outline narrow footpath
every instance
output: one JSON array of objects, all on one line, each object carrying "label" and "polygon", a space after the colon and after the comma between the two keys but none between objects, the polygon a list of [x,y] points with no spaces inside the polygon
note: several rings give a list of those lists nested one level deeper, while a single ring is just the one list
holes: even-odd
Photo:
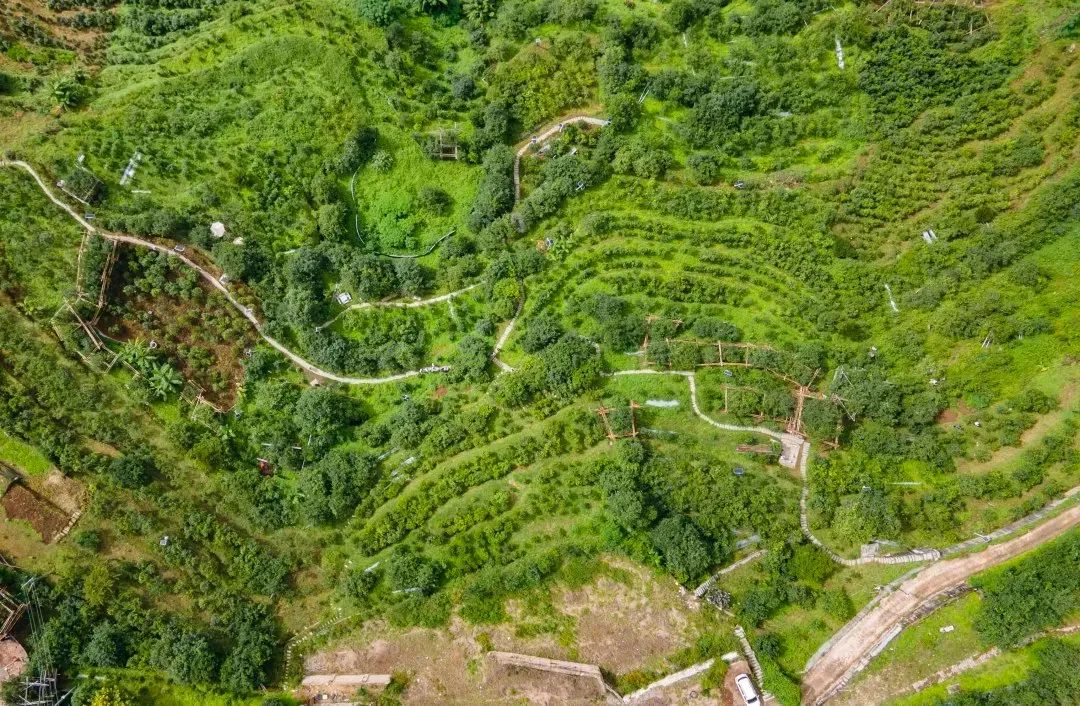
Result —
[{"label": "narrow footpath", "polygon": [[22,161],[0,160],[0,167],[16,167],[30,174],[47,197],[64,211],[89,233],[96,234],[107,240],[142,247],[174,257],[196,272],[212,286],[224,295],[230,305],[249,321],[265,342],[288,358],[293,364],[316,377],[350,385],[374,385],[397,382],[426,373],[444,372],[449,368],[434,365],[389,376],[368,378],[344,376],[322,369],[291,350],[264,331],[263,325],[252,310],[239,302],[225,284],[214,274],[171,246],[158,243],[135,236],[107,231],[94,226],[65,202],[58,198],[32,166]]}]

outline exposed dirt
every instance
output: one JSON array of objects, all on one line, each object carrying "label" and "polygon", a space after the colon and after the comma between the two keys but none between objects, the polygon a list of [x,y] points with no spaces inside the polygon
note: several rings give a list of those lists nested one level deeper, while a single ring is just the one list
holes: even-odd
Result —
[{"label": "exposed dirt", "polygon": [[[410,672],[411,682],[404,701],[410,704],[591,704],[603,701],[594,682],[526,669],[501,667],[490,663],[484,653],[489,649],[595,664],[610,672],[620,674],[636,670],[675,671],[665,658],[694,642],[701,628],[693,623],[696,606],[671,578],[655,576],[648,570],[618,559],[607,559],[614,569],[613,575],[602,575],[581,589],[554,589],[549,606],[538,611],[515,601],[506,607],[513,617],[508,624],[490,627],[474,626],[455,619],[446,630],[398,630],[373,622],[329,649],[310,656],[305,663],[306,674]],[[694,679],[641,701],[648,704],[714,704],[700,695]],[[555,621],[556,627],[535,636],[515,635],[515,627]]]},{"label": "exposed dirt", "polygon": [[744,660],[740,660],[731,664],[725,676],[722,697],[722,703],[726,706],[742,706],[743,703],[734,680],[741,674],[750,674],[750,668],[748,663]]},{"label": "exposed dirt", "polygon": [[1003,543],[989,547],[981,552],[930,565],[901,585],[899,589],[885,598],[827,651],[805,674],[803,681],[803,704],[812,704],[837,683],[891,630],[929,598],[968,579],[975,574],[1012,558],[1062,534],[1080,523],[1080,507],[1073,507],[1028,532]]},{"label": "exposed dirt", "polygon": [[91,439],[84,440],[84,446],[91,451],[112,458],[116,458],[120,456],[121,452],[113,446],[97,440]]},{"label": "exposed dirt", "polygon": [[48,501],[70,515],[78,511],[85,503],[85,492],[82,486],[78,481],[66,476],[54,467],[41,481],[40,487],[41,493]]},{"label": "exposed dirt", "polygon": [[69,517],[57,507],[35,494],[20,483],[12,485],[0,501],[7,519],[12,520],[25,520],[41,537],[43,542],[49,543],[62,531],[69,521]]},{"label": "exposed dirt", "polygon": [[[141,292],[133,293],[128,285],[138,274],[132,270],[132,252],[126,248],[120,250],[120,257],[112,276],[107,297],[107,305],[98,322],[98,329],[111,338],[121,341],[141,340],[158,344],[157,353],[164,356],[179,369],[182,375],[204,389],[204,398],[220,408],[231,407],[243,375],[242,362],[245,350],[254,346],[257,338],[245,321],[235,312],[220,302],[216,291],[201,278],[194,279],[200,293],[193,299],[181,298],[160,290],[152,296]],[[176,282],[184,271],[182,266],[170,260],[169,282]],[[196,355],[202,358],[201,364],[193,360]]]},{"label": "exposed dirt", "polygon": [[27,652],[19,642],[13,639],[6,639],[0,642],[0,684],[20,676],[26,669],[28,662]]},{"label": "exposed dirt", "polygon": [[614,564],[630,579],[624,583],[603,576],[581,589],[561,592],[555,596],[556,606],[562,613],[576,618],[577,660],[597,664],[611,672],[622,673],[656,664],[692,641],[688,605],[695,609],[698,605],[681,599],[679,586],[671,579],[652,577],[646,569],[613,560]]},{"label": "exposed dirt", "polygon": [[[0,13],[0,35],[15,38],[24,43],[40,46],[57,46],[78,52],[86,62],[92,64],[104,58],[100,50],[106,31],[98,28],[76,29],[72,19],[81,12],[86,12],[86,8],[77,8],[61,12],[50,10],[45,0],[6,0]],[[115,13],[115,6],[106,12]]]},{"label": "exposed dirt", "polygon": [[305,661],[305,674],[379,673],[384,674],[406,672],[411,680],[402,701],[415,705],[460,704],[510,705],[515,704],[594,704],[603,702],[595,681],[549,674],[531,669],[500,667],[485,658],[481,645],[474,639],[475,629],[456,622],[447,630],[412,629],[404,632],[390,629],[383,623],[371,623],[360,632],[339,645],[339,649],[314,654]]}]

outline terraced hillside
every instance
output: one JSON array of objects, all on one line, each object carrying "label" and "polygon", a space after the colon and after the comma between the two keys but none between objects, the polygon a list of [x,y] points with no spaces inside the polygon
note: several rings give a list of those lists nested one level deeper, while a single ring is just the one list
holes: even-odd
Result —
[{"label": "terraced hillside", "polygon": [[[20,571],[44,576],[40,621],[20,631],[39,673],[100,675],[134,703],[248,695],[297,682],[305,665],[324,664],[339,639],[378,664],[426,665],[442,655],[414,652],[418,634],[468,667],[453,688],[466,695],[515,692],[479,658],[489,650],[532,650],[557,659],[596,661],[620,693],[733,649],[735,624],[747,628],[768,690],[783,704],[798,703],[800,673],[811,652],[902,571],[882,554],[910,562],[1020,519],[1077,486],[1078,313],[1080,309],[1080,16],[1068,1],[826,3],[777,0],[358,2],[322,0],[55,2],[4,7],[0,32],[0,460],[29,475],[53,464],[87,489],[71,538],[52,545],[17,521],[0,533],[4,586],[24,586]],[[655,647],[627,656],[625,616],[597,626],[588,606],[612,595],[647,595],[667,608]],[[422,670],[411,688],[396,678],[380,699],[448,698],[437,674]],[[678,596],[747,555],[699,604]],[[365,653],[354,641],[384,629],[397,640]],[[722,690],[720,666],[703,671],[702,689]],[[76,23],[97,23],[75,38],[65,32]],[[99,679],[76,692],[89,704]]]}]

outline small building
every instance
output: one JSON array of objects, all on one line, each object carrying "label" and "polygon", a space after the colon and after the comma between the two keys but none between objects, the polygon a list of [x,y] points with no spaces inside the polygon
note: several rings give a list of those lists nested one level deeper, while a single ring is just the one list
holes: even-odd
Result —
[{"label": "small building", "polygon": [[219,221],[214,221],[210,226],[210,230],[212,237],[217,238],[221,238],[225,236],[226,230],[225,225]]},{"label": "small building", "polygon": [[349,304],[352,300],[351,294],[347,292],[339,292],[335,297],[336,300],[340,305],[345,306]]}]

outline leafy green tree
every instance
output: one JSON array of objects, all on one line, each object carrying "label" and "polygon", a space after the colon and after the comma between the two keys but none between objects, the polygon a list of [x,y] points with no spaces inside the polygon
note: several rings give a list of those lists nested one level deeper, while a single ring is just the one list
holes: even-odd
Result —
[{"label": "leafy green tree", "polygon": [[559,340],[563,336],[564,331],[557,319],[549,314],[541,314],[527,322],[521,341],[521,348],[528,353],[536,353]]},{"label": "leafy green tree", "polygon": [[367,599],[378,583],[379,575],[374,571],[369,571],[357,568],[346,572],[341,588],[342,593],[350,598],[360,601]]},{"label": "leafy green tree", "polygon": [[186,628],[164,629],[151,648],[150,661],[153,666],[165,672],[170,679],[184,685],[211,684],[217,679],[219,660],[206,636],[194,630]]},{"label": "leafy green tree", "polygon": [[635,97],[622,92],[612,97],[607,101],[605,106],[611,128],[619,132],[627,132],[632,130],[642,111]]},{"label": "leafy green tree", "polygon": [[601,368],[599,355],[591,343],[576,335],[566,334],[558,341],[542,351],[541,356],[545,371],[544,386],[550,391],[561,397],[571,397],[593,386],[599,378]]},{"label": "leafy green tree", "polygon": [[502,215],[509,212],[514,204],[514,190],[513,175],[514,153],[508,146],[498,145],[486,151],[482,164],[482,177],[467,221],[470,229],[478,233]]},{"label": "leafy green tree", "polygon": [[115,624],[108,622],[102,622],[95,626],[85,647],[82,654],[82,662],[88,666],[112,668],[125,666],[127,659],[127,652],[124,637],[124,632]]},{"label": "leafy green tree", "polygon": [[340,522],[351,517],[364,494],[368,492],[377,479],[377,465],[370,456],[358,452],[335,449],[319,462],[305,466],[300,475],[300,491],[304,498],[305,515],[315,523]]},{"label": "leafy green tree", "polygon": [[129,696],[118,687],[113,685],[108,685],[98,688],[89,701],[88,706],[134,706],[134,703]]},{"label": "leafy green tree", "polygon": [[452,205],[452,200],[449,194],[445,190],[431,186],[425,186],[420,189],[417,198],[417,205],[421,208],[435,215],[446,215]]},{"label": "leafy green tree", "polygon": [[707,94],[699,100],[689,114],[685,127],[688,139],[696,147],[719,147],[729,135],[740,126],[742,119],[757,112],[760,100],[760,91],[755,83],[740,79],[729,83],[722,91]]},{"label": "leafy green tree", "polygon": [[651,533],[654,545],[663,558],[666,566],[681,583],[702,575],[712,562],[711,548],[696,525],[681,515],[662,519]]},{"label": "leafy green tree", "polygon": [[260,604],[244,602],[235,607],[228,623],[228,630],[231,646],[221,666],[220,683],[233,693],[250,693],[266,685],[268,678],[267,670],[277,648],[276,625],[268,609]]},{"label": "leafy green tree", "polygon": [[346,219],[348,215],[348,210],[344,204],[335,201],[318,207],[317,218],[319,235],[322,240],[328,242],[346,242],[349,238],[349,231],[346,226]]},{"label": "leafy green tree", "polygon": [[422,266],[414,259],[394,259],[394,266],[395,277],[401,293],[410,296],[418,296],[427,288],[427,275]]},{"label": "leafy green tree", "polygon": [[437,588],[442,578],[442,570],[439,565],[422,555],[406,551],[399,551],[388,560],[386,573],[390,588],[395,591],[428,594]]},{"label": "leafy green tree", "polygon": [[394,167],[394,157],[390,152],[383,150],[379,150],[372,156],[371,163],[371,168],[377,172],[382,173],[387,173]]},{"label": "leafy green tree", "polygon": [[346,287],[357,296],[366,301],[378,300],[396,290],[397,284],[393,267],[385,258],[364,254],[355,254],[345,266],[343,276]]},{"label": "leafy green tree", "polygon": [[[371,158],[378,140],[378,131],[374,128],[361,126],[353,131],[344,143],[337,165],[338,173],[351,174]],[[361,5],[386,8],[392,4],[385,0],[358,0]]]},{"label": "leafy green tree", "polygon": [[113,459],[109,465],[109,473],[116,482],[127,488],[137,488],[146,485],[151,479],[157,469],[153,459],[148,450],[143,447],[132,452]]},{"label": "leafy green tree", "polygon": [[821,595],[820,603],[823,610],[830,615],[838,620],[845,621],[851,618],[854,613],[854,609],[851,600],[844,589],[841,587],[836,589],[824,591]]},{"label": "leafy green tree", "polygon": [[151,390],[159,399],[166,399],[177,391],[183,384],[184,380],[178,371],[167,363],[161,362],[153,365],[149,373],[149,378],[148,382]]},{"label": "leafy green tree", "polygon": [[457,381],[480,382],[489,379],[490,349],[487,339],[476,334],[471,334],[460,341],[451,369],[451,378]]}]

